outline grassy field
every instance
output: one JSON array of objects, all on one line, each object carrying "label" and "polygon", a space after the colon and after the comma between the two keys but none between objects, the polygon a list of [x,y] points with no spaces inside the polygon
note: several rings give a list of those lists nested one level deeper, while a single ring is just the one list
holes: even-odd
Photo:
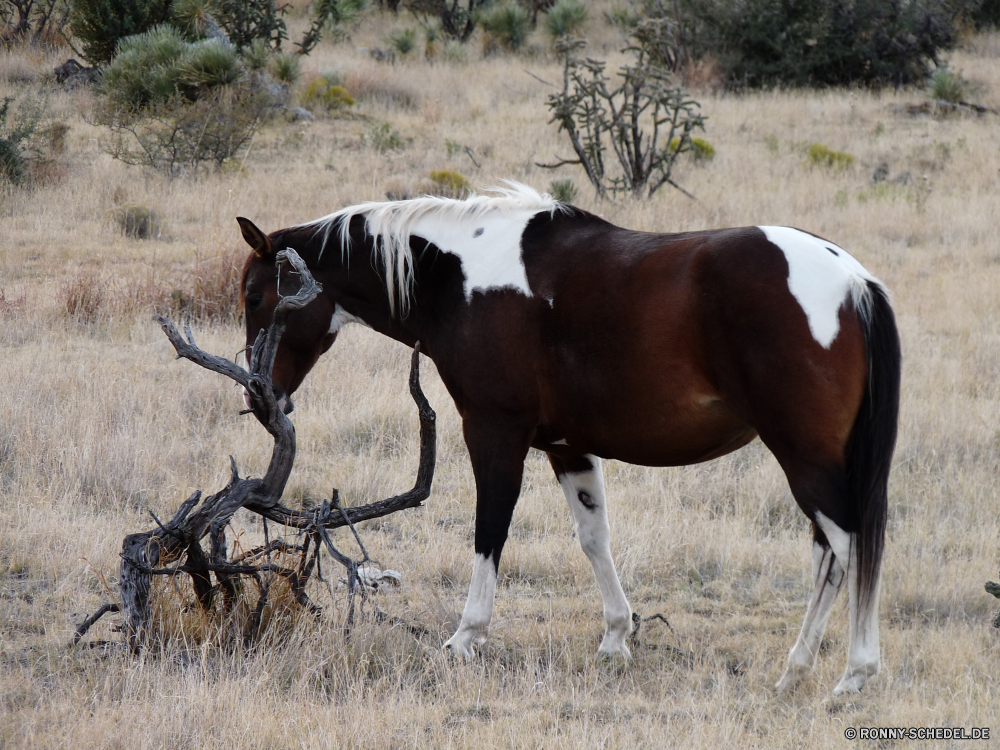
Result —
[{"label": "grassy field", "polygon": [[[305,61],[305,77],[334,67],[350,89],[369,92],[347,117],[267,124],[235,169],[172,180],[115,162],[101,148],[107,133],[92,123],[93,93],[58,89],[46,76],[64,53],[0,52],[0,97],[43,91],[54,117],[70,127],[48,182],[0,196],[0,671],[0,747],[76,748],[731,747],[845,747],[844,729],[863,726],[989,727],[1000,737],[1000,635],[990,622],[997,601],[982,591],[1000,561],[996,488],[1000,450],[1000,239],[996,220],[1000,182],[1000,117],[909,115],[907,105],[927,101],[925,92],[805,91],[734,95],[699,89],[715,159],[684,165],[678,179],[697,201],[665,188],[650,200],[594,204],[581,172],[565,166],[555,175],[534,165],[570,151],[548,120],[544,102],[561,70],[546,54],[481,59],[476,45],[463,61],[376,63],[359,47],[378,45],[393,24],[382,20],[356,29],[350,42],[323,45]],[[119,551],[124,535],[153,527],[148,511],[167,517],[192,490],[221,488],[233,453],[243,473],[262,473],[271,449],[265,432],[245,417],[233,385],[174,358],[150,307],[219,277],[219,266],[246,252],[233,217],[244,214],[267,232],[384,195],[388,185],[416,186],[432,169],[457,169],[481,187],[510,177],[544,190],[554,176],[574,178],[580,188],[578,204],[626,227],[667,231],[751,224],[788,224],[825,235],[849,250],[892,290],[905,353],[900,436],[892,478],[882,601],[883,672],[858,697],[829,697],[847,659],[846,595],[836,605],[815,673],[787,698],[773,693],[811,594],[808,522],[796,508],[778,465],[759,442],[707,465],[655,470],[606,462],[613,553],[634,610],[670,620],[648,622],[629,665],[604,663],[594,658],[603,628],[598,589],[544,455],[531,453],[504,560],[491,638],[476,663],[449,663],[439,648],[457,624],[471,573],[474,487],[457,415],[430,362],[424,364],[424,387],[439,416],[439,458],[433,492],[425,507],[369,524],[361,531],[374,558],[403,574],[402,588],[373,595],[370,605],[430,631],[424,638],[366,620],[344,640],[344,591],[312,588],[325,615],[275,629],[252,654],[218,648],[217,627],[168,609],[192,600],[191,590],[160,586],[166,645],[136,658],[114,648],[69,648],[75,624],[115,594]],[[289,488],[290,501],[324,497],[334,485],[352,505],[410,488],[416,468],[418,419],[405,389],[409,351],[356,326],[347,329],[300,390],[294,415],[300,450]],[[1000,38],[974,37],[951,58],[988,107],[1000,108]],[[163,223],[156,239],[126,240],[109,217],[124,202],[153,207]],[[244,343],[236,321],[195,325],[201,347],[231,357]],[[806,153],[814,141],[856,157],[844,170],[811,164]],[[102,293],[74,317],[66,306],[82,283]],[[235,520],[245,547],[261,537],[260,524],[240,513]],[[381,147],[372,133],[386,123],[399,134],[399,148]],[[118,640],[111,615],[87,639]],[[598,52],[615,41],[607,29],[593,22]],[[871,172],[886,161],[891,181],[874,186]]]}]

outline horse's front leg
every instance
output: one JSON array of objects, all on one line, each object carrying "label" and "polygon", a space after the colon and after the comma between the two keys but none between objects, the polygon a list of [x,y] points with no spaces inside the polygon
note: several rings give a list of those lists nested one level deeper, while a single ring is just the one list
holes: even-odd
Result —
[{"label": "horse's front leg", "polygon": [[563,490],[573,517],[575,530],[581,546],[593,567],[602,596],[605,622],[605,633],[598,651],[601,655],[630,657],[630,652],[626,642],[633,629],[632,612],[621,585],[610,550],[610,532],[603,478],[601,459],[592,455],[560,456],[549,453],[549,460]]},{"label": "horse's front leg", "polygon": [[467,658],[474,656],[473,647],[482,644],[487,637],[492,616],[500,557],[507,538],[512,514],[520,492],[524,462],[530,442],[530,430],[494,420],[479,419],[466,416],[464,423],[464,431],[476,482],[477,496],[475,539],[475,556],[468,598],[457,631],[445,644],[445,649]]}]

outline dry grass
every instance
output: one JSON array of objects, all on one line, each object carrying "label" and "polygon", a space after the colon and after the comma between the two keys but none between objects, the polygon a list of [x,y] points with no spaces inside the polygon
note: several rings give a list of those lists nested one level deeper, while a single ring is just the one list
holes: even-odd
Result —
[{"label": "dry grass", "polygon": [[[366,621],[348,643],[341,635],[344,593],[313,589],[325,615],[276,627],[252,653],[224,647],[192,608],[164,624],[164,648],[135,660],[114,650],[66,648],[75,623],[112,595],[122,537],[171,512],[191,490],[224,485],[230,452],[245,472],[262,473],[270,445],[262,429],[240,417],[237,389],[187,363],[174,361],[139,289],[217,291],[243,252],[233,217],[244,214],[268,231],[382,195],[390,178],[415,184],[433,169],[456,169],[482,185],[513,177],[543,189],[556,176],[586,182],[569,167],[554,175],[533,165],[569,151],[546,120],[546,86],[523,71],[555,82],[559,67],[543,57],[379,65],[348,45],[325,46],[308,63],[413,94],[413,107],[359,98],[357,111],[413,140],[393,151],[364,144],[365,119],[272,124],[259,135],[239,172],[171,182],[113,162],[98,147],[104,132],[87,124],[90,93],[47,90],[55,114],[70,127],[64,138],[65,179],[4,197],[0,210],[0,508],[0,747],[580,747],[843,747],[848,726],[991,726],[998,735],[1000,635],[988,624],[995,604],[981,586],[996,575],[1000,543],[995,490],[1000,457],[1000,249],[995,215],[1000,131],[995,117],[908,117],[904,105],[922,100],[923,92],[773,92],[736,97],[701,91],[714,160],[685,168],[679,179],[698,201],[664,189],[651,200],[595,205],[583,187],[579,203],[622,225],[657,231],[783,222],[827,235],[850,250],[893,289],[905,354],[900,440],[892,482],[882,605],[884,671],[858,698],[828,698],[846,660],[846,602],[837,603],[815,675],[788,699],[772,693],[809,598],[809,531],[775,462],[759,444],[705,465],[658,471],[609,462],[606,468],[615,558],[636,611],[666,614],[673,630],[652,621],[630,665],[603,664],[593,657],[602,632],[599,595],[544,457],[531,455],[505,556],[491,641],[476,664],[448,664],[438,649],[458,621],[471,569],[473,484],[456,414],[432,366],[425,367],[426,390],[439,415],[439,464],[427,507],[369,524],[361,533],[382,565],[403,571],[403,588],[375,595],[372,605],[430,630],[425,639]],[[409,488],[416,467],[417,419],[404,387],[409,352],[367,330],[348,328],[301,389],[295,418],[301,452],[289,486],[290,498],[320,498],[336,485],[350,504]],[[952,60],[992,108],[1000,104],[997,37],[983,37]],[[128,201],[156,207],[166,229],[158,239],[130,240],[105,220],[109,210]],[[198,323],[194,332],[205,349],[233,356],[244,341],[232,318]],[[19,90],[25,66],[40,72],[58,61],[3,53],[0,97]],[[67,315],[71,289],[78,299],[82,280],[105,293],[86,325]],[[855,156],[854,164],[838,171],[808,162],[814,141]],[[912,181],[877,191],[870,174],[882,161]],[[260,526],[241,514],[236,519],[246,546],[260,539]],[[358,47],[386,36],[378,26],[355,31]],[[165,590],[163,603],[190,602],[193,593]],[[469,146],[481,167],[446,142]],[[108,620],[91,635],[114,640]]]}]

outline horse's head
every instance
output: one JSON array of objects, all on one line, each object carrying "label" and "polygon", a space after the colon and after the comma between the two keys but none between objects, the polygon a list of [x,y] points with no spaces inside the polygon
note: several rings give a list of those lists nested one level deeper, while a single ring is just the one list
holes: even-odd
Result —
[{"label": "horse's head", "polygon": [[[287,415],[294,407],[290,398],[321,355],[329,349],[338,334],[330,328],[336,306],[327,294],[320,294],[312,303],[290,315],[286,329],[278,348],[272,372],[272,383],[279,405]],[[245,263],[241,290],[245,307],[247,353],[256,340],[260,331],[270,325],[279,297],[278,271],[275,260],[276,252],[290,246],[308,261],[311,254],[305,248],[309,235],[283,230],[267,236],[248,219],[238,217],[238,221],[244,238],[253,251]],[[294,284],[294,277],[283,276],[282,283]],[[249,395],[243,394],[249,406]]]}]

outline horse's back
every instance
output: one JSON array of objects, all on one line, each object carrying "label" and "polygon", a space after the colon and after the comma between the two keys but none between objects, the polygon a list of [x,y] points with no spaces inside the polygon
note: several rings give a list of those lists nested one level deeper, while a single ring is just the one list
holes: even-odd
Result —
[{"label": "horse's back", "polygon": [[[844,445],[861,397],[865,375],[864,344],[856,310],[851,304],[836,304],[838,333],[828,342],[818,340],[811,326],[818,313],[791,292],[789,251],[773,243],[764,230],[754,227],[666,235],[632,232],[599,222],[587,233],[554,240],[545,248],[546,262],[535,266],[536,279],[550,303],[541,325],[543,350],[547,363],[542,402],[546,420],[563,424],[570,443],[586,440],[593,452],[643,464],[684,464],[716,457],[741,446],[758,434],[795,432],[795,422],[823,423],[826,443]],[[817,258],[817,269],[808,269],[808,255],[795,271],[823,275],[825,258]],[[555,269],[546,279],[543,268]]]}]

